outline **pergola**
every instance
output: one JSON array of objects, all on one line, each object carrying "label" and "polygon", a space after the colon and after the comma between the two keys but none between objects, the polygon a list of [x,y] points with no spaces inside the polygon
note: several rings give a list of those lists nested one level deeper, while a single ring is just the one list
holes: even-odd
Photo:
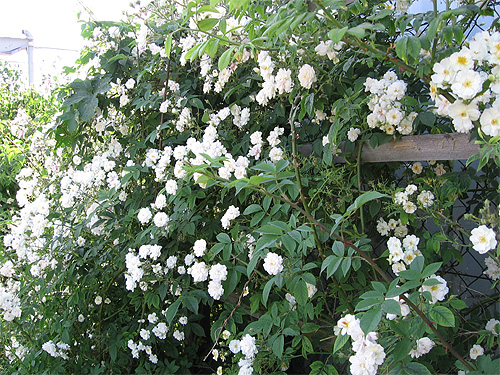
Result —
[{"label": "pergola", "polygon": [[28,58],[28,69],[29,85],[32,85],[34,81],[34,71],[33,48],[34,50],[33,41],[33,37],[28,30],[23,30],[22,33],[27,37],[23,38],[0,37],[0,55],[11,55],[18,52],[23,50],[27,50]]}]

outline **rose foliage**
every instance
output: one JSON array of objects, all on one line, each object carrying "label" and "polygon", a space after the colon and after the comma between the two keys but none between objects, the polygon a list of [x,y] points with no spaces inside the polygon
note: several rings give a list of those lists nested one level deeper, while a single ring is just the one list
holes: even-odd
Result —
[{"label": "rose foliage", "polygon": [[[89,41],[74,69],[83,77],[59,89],[61,110],[48,127],[42,127],[25,154],[31,157],[17,176],[16,210],[10,213],[8,230],[3,233],[0,273],[0,311],[3,373],[156,374],[339,374],[373,374],[492,373],[499,367],[498,281],[499,277],[500,40],[493,2],[440,4],[423,13],[407,13],[410,2],[321,0],[307,1],[194,0],[189,2],[154,1],[135,7],[125,22],[89,22],[82,25],[82,35]],[[363,147],[375,147],[406,135],[466,133],[480,145],[480,152],[461,165],[448,160],[380,163],[362,162]],[[475,256],[488,287],[474,300],[465,300],[450,275],[466,254]],[[474,28],[480,16],[492,23],[488,30]]]}]

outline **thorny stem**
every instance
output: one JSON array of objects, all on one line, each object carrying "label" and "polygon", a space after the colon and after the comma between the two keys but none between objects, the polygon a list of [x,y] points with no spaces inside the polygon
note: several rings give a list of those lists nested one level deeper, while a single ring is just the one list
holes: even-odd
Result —
[{"label": "thorny stem", "polygon": [[[297,147],[296,142],[297,136],[294,122],[297,111],[299,107],[297,105],[300,100],[301,96],[298,95],[292,107],[291,112],[289,119],[291,130],[292,154],[292,161],[299,190],[300,199],[305,211],[312,217],[310,209],[303,191],[303,188],[300,174],[298,157],[297,152]],[[313,227],[313,235],[321,258],[324,258],[323,250],[321,241],[320,241],[315,227]]]},{"label": "thorny stem", "polygon": [[[170,64],[171,60],[169,57],[167,61],[166,72],[166,76],[164,84],[163,94],[163,98],[162,102],[165,102],[166,98],[170,73]],[[161,151],[162,147],[162,139],[161,132],[160,130],[159,139],[159,148]],[[164,114],[162,111],[160,121],[160,126],[163,125],[164,119]]]},{"label": "thorny stem", "polygon": [[227,324],[229,320],[234,314],[236,310],[240,307],[243,295],[251,280],[254,273],[252,273],[252,274],[249,278],[244,285],[243,290],[238,299],[237,303],[227,318],[226,318],[221,326],[218,331],[216,340],[210,350],[204,358],[205,362],[209,356],[217,345],[221,334],[223,330]]}]

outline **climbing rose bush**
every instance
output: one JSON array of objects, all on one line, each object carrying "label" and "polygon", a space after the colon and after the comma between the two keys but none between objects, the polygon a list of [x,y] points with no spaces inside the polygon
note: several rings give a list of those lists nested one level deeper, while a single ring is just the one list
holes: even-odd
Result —
[{"label": "climbing rose bush", "polygon": [[[300,373],[323,374],[426,374],[464,371],[490,373],[498,367],[499,324],[495,296],[499,274],[499,138],[495,132],[497,32],[492,28],[465,41],[464,33],[486,10],[470,4],[419,14],[406,14],[410,2],[276,1],[227,0],[136,4],[125,22],[87,22],[81,30],[88,43],[76,65],[83,77],[59,89],[61,112],[32,140],[46,145],[29,150],[30,163],[17,174],[17,211],[12,211],[2,233],[0,303],[3,349],[2,367],[8,373],[267,374]],[[482,145],[479,154],[470,158],[459,173],[448,160],[383,163],[362,163],[362,147],[381,145],[402,135],[466,131]],[[471,253],[480,259],[491,286],[478,306],[461,296],[460,287],[450,274]],[[465,215],[457,214],[456,202],[467,202]]]}]

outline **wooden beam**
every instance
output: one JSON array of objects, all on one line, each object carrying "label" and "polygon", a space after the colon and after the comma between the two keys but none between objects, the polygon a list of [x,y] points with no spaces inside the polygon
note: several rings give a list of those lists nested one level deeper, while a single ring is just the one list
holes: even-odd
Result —
[{"label": "wooden beam", "polygon": [[440,160],[465,160],[475,154],[479,153],[480,146],[469,140],[471,134],[463,134],[453,133],[451,134],[431,134],[408,136],[403,136],[400,140],[392,141],[374,148],[373,148],[366,142],[363,147],[362,154],[362,162],[417,161]]},{"label": "wooden beam", "polygon": [[[364,143],[361,157],[363,162],[369,162],[373,163],[382,162],[404,161],[457,160],[466,160],[471,156],[478,153],[480,149],[479,145],[469,141],[471,134],[463,134],[454,133],[450,134],[432,134],[405,136],[396,141],[392,140],[373,149],[368,142]],[[299,151],[303,156],[308,157],[312,152],[312,144],[305,144],[298,147]],[[343,163],[346,161],[340,156],[334,156],[334,163]],[[340,147],[343,152],[345,149],[343,141]]]}]

